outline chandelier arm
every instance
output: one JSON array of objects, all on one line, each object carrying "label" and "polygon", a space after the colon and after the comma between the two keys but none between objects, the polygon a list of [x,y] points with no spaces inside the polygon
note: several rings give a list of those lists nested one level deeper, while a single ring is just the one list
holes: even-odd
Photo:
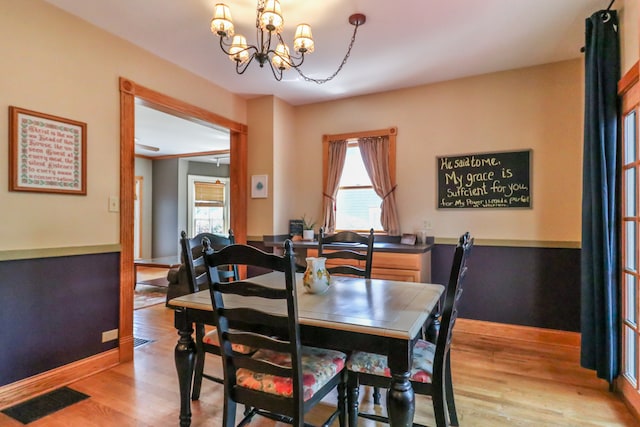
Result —
[{"label": "chandelier arm", "polygon": [[334,78],[339,73],[346,63],[349,57],[356,38],[358,27],[362,24],[356,23],[353,25],[355,26],[353,34],[349,45],[346,53],[341,63],[333,74],[326,78],[320,79],[312,78],[307,76],[298,68],[301,64],[293,67],[305,81],[309,82],[313,82],[318,84],[322,84],[326,83]]},{"label": "chandelier arm", "polygon": [[[251,58],[248,62],[255,56],[255,52],[257,52],[256,46],[250,45],[246,48],[238,51],[235,53],[249,52],[250,54],[250,58]],[[226,48],[231,47],[230,43],[225,44],[223,41],[224,37],[220,37],[220,45],[221,49],[224,53],[228,55],[232,55],[232,53]],[[254,53],[250,53],[253,49]]]},{"label": "chandelier arm", "polygon": [[235,61],[236,63],[236,73],[240,75],[242,75],[253,61],[255,54],[252,54],[248,60],[243,63],[239,61]]},{"label": "chandelier arm", "polygon": [[266,61],[268,62],[275,79],[278,81],[281,81],[283,76],[283,70],[278,68],[276,72],[276,68],[272,65],[271,61]]}]

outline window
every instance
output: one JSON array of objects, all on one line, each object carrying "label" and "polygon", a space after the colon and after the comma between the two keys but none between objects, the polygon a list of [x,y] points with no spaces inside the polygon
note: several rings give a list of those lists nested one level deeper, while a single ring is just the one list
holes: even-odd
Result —
[{"label": "window", "polygon": [[381,209],[381,198],[375,192],[366,170],[358,147],[356,142],[351,142],[348,146],[344,165],[336,198],[336,230],[368,230],[372,228],[376,231],[382,231],[383,227],[380,221]]},{"label": "window", "polygon": [[[622,317],[621,343],[622,364],[621,375],[617,381],[619,387],[626,401],[637,411],[640,407],[640,307],[638,300],[640,293],[640,240],[639,236],[640,226],[640,155],[638,148],[638,129],[640,94],[637,86],[637,73],[634,79],[624,90],[622,99],[623,105],[622,125],[623,151],[622,155],[623,165],[621,177],[622,183],[622,209],[623,215],[621,229],[622,238],[621,257],[621,277],[620,286]],[[632,70],[638,70],[636,65]]]},{"label": "window", "polygon": [[[395,236],[399,231],[399,225],[395,197],[395,166],[396,128],[387,128],[382,130],[323,136],[323,225],[327,231],[349,230],[367,232],[371,227],[377,232],[386,232]],[[367,172],[363,158],[372,169],[372,178]],[[344,164],[341,170],[340,166],[344,157]]]},{"label": "window", "polygon": [[189,175],[188,179],[189,187],[188,191],[189,205],[189,232],[191,237],[204,232],[222,234],[226,234],[229,228],[229,193],[228,178],[220,178],[204,176]]}]

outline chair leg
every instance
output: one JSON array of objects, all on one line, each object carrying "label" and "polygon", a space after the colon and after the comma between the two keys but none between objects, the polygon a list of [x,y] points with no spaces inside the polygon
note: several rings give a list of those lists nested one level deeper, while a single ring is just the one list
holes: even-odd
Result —
[{"label": "chair leg", "polygon": [[223,418],[223,427],[235,427],[236,403],[230,399],[225,395],[224,411]]},{"label": "chair leg", "polygon": [[346,396],[347,372],[346,368],[343,372],[341,382],[337,385],[338,396],[338,400],[337,405],[339,413],[339,427],[346,427],[347,418],[346,415]]},{"label": "chair leg", "polygon": [[451,372],[450,355],[448,352],[446,356],[445,369],[445,386],[446,400],[450,423],[451,426],[459,426],[456,409],[453,389]]},{"label": "chair leg", "polygon": [[373,395],[374,405],[380,405],[381,403],[381,395],[379,387],[374,387],[373,390]]},{"label": "chair leg", "polygon": [[196,324],[196,338],[195,342],[196,346],[196,362],[194,372],[191,400],[195,401],[199,400],[201,388],[204,369],[205,353],[202,345],[204,336],[204,324]]},{"label": "chair leg", "polygon": [[358,423],[358,407],[359,389],[359,385],[358,378],[356,373],[349,372],[348,375],[347,399],[348,413],[348,423],[349,427],[357,427]]},{"label": "chair leg", "polygon": [[447,419],[445,403],[445,394],[444,373],[441,375],[434,375],[432,379],[433,380],[432,391],[432,402],[434,411],[434,415],[437,427],[447,427]]}]

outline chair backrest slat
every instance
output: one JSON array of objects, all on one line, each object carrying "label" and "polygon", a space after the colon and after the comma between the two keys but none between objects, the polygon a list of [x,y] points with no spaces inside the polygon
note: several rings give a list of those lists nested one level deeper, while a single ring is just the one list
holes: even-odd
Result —
[{"label": "chair backrest slat", "polygon": [[233,358],[235,366],[238,368],[242,368],[268,375],[274,375],[282,377],[292,377],[293,373],[293,369],[288,366],[279,365],[245,356],[246,355],[239,355]]},{"label": "chair backrest slat", "polygon": [[[318,256],[330,259],[342,259],[349,260],[364,261],[364,267],[360,267],[347,263],[335,266],[331,265],[326,267],[330,274],[343,274],[359,276],[367,278],[371,278],[374,237],[373,229],[365,236],[352,231],[344,231],[336,233],[332,235],[326,235],[321,227],[318,240]],[[326,249],[325,246],[330,244],[351,245],[351,247]]]},{"label": "chair backrest slat", "polygon": [[284,328],[288,327],[288,321],[285,317],[266,313],[258,310],[243,307],[241,308],[219,308],[220,314],[224,316],[232,322],[249,322],[251,323],[264,322],[264,324],[274,328]]},{"label": "chair backrest slat", "polygon": [[286,298],[286,290],[267,287],[254,283],[248,280],[242,281],[242,286],[238,287],[239,281],[231,283],[218,283],[216,286],[216,290],[224,294],[235,294],[248,297],[253,296],[258,296],[262,298],[273,299],[282,299]]},{"label": "chair backrest slat", "polygon": [[257,333],[237,332],[229,331],[228,336],[229,340],[234,344],[247,345],[245,346],[257,345],[258,348],[263,348],[267,347],[279,352],[284,352],[288,351],[288,341],[283,341],[276,338],[268,337]]}]

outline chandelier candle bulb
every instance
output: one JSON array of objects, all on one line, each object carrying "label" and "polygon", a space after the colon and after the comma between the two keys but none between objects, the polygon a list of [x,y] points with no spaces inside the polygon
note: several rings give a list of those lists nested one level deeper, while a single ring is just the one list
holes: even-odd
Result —
[{"label": "chandelier candle bulb", "polygon": [[275,67],[281,70],[286,70],[290,68],[290,64],[291,58],[290,60],[289,50],[287,46],[283,44],[278,44],[276,48],[275,54],[272,59],[272,62]]},{"label": "chandelier candle bulb", "polygon": [[230,52],[229,57],[232,61],[236,61],[240,63],[243,63],[249,60],[249,53],[247,47],[246,38],[243,36],[238,34],[233,37],[233,41],[229,51]]},{"label": "chandelier candle bulb", "polygon": [[265,5],[260,18],[261,28],[270,32],[274,32],[279,35],[284,27],[284,20],[282,16],[280,2],[277,0],[268,0]]},{"label": "chandelier candle bulb", "polygon": [[299,24],[296,30],[294,41],[294,51],[301,53],[305,53],[309,54],[314,52],[314,43],[313,39],[310,25],[306,24]]},{"label": "chandelier candle bulb", "polygon": [[214,8],[214,16],[211,22],[211,31],[215,33],[221,37],[232,37],[234,34],[234,28],[231,15],[230,10],[228,6],[224,4],[216,4]]}]

